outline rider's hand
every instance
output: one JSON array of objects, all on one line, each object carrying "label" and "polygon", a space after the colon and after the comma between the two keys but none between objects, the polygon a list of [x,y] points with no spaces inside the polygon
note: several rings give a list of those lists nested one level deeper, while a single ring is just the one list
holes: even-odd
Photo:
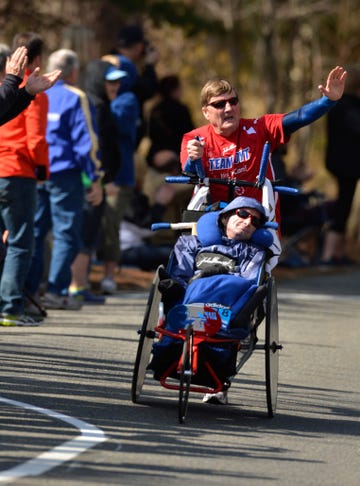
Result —
[{"label": "rider's hand", "polygon": [[204,141],[200,141],[196,139],[193,139],[188,141],[187,146],[188,156],[192,161],[194,160],[201,159],[203,155],[205,143]]}]

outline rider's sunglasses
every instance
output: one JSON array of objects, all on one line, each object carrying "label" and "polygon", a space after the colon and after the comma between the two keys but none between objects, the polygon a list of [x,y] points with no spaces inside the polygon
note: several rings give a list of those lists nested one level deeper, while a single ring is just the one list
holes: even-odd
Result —
[{"label": "rider's sunglasses", "polygon": [[221,100],[210,103],[209,102],[207,106],[211,106],[215,108],[216,109],[224,109],[227,103],[228,103],[232,106],[236,106],[237,105],[239,101],[238,97],[231,97],[233,98],[225,99]]},{"label": "rider's sunglasses", "polygon": [[251,223],[256,229],[260,228],[263,224],[263,221],[259,218],[253,215],[247,211],[243,209],[237,209],[235,212],[236,215],[241,218],[246,219],[251,218]]}]

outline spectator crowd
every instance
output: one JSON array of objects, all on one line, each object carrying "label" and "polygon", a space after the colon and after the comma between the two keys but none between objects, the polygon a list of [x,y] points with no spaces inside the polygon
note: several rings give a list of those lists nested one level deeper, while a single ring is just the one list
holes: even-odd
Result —
[{"label": "spectator crowd", "polygon": [[[44,41],[36,32],[21,32],[14,37],[11,47],[0,44],[0,150],[2,162],[0,170],[0,230],[2,234],[0,281],[0,326],[37,326],[44,318],[44,309],[79,310],[85,304],[105,304],[106,296],[117,291],[117,274],[122,265],[135,265],[145,270],[154,270],[159,264],[166,263],[178,235],[165,231],[155,236],[150,230],[151,223],[161,221],[179,221],[194,192],[191,186],[166,184],[164,177],[193,171],[196,158],[208,161],[220,147],[214,145],[210,154],[209,145],[217,140],[230,140],[234,149],[239,150],[238,143],[230,132],[221,132],[220,123],[231,126],[231,119],[220,119],[225,112],[237,113],[239,100],[232,86],[220,87],[211,85],[202,97],[202,111],[216,137],[209,132],[209,128],[195,128],[190,111],[183,101],[182,83],[178,75],[172,74],[159,79],[156,69],[159,53],[147,40],[142,29],[136,25],[126,25],[120,31],[113,51],[89,62],[84,71],[84,82],[80,85],[80,61],[74,50],[59,48],[47,57],[46,74],[40,76],[40,69],[44,62]],[[331,99],[302,123],[292,115],[265,115],[264,131],[269,119],[274,128],[273,140],[285,144],[292,132],[324,115],[338,99]],[[103,276],[98,289],[93,289],[88,279],[94,259],[103,266]],[[149,140],[147,154],[138,154],[143,139]],[[339,257],[345,260],[343,253],[325,255],[326,262]],[[333,93],[330,83],[321,90],[323,97]],[[329,228],[343,236],[344,224]],[[351,186],[352,195],[358,176],[358,170]],[[349,187],[340,179],[339,188]],[[343,71],[335,71],[339,81]],[[250,124],[246,136],[252,137]]]},{"label": "spectator crowd", "polygon": [[[120,30],[114,50],[88,62],[84,72],[84,82],[80,85],[81,75],[79,57],[73,50],[60,48],[44,59],[45,44],[41,36],[34,32],[21,32],[13,37],[12,45],[0,44],[0,149],[3,161],[0,174],[0,229],[1,233],[0,326],[36,326],[43,320],[47,309],[79,310],[83,304],[105,304],[106,295],[117,291],[116,276],[121,264],[137,264],[151,271],[156,263],[166,263],[171,247],[168,241],[162,245],[154,240],[150,228],[151,222],[170,216],[178,219],[191,195],[190,191],[166,186],[163,175],[180,173],[179,153],[182,134],[193,128],[189,111],[181,101],[181,86],[177,75],[158,80],[155,66],[160,54],[149,43],[138,25],[127,25]],[[136,156],[140,143],[149,133],[149,124],[154,135],[148,157],[143,156],[145,170],[140,183],[136,168]],[[94,258],[103,265],[104,273],[99,289],[90,288],[89,275]],[[130,241],[139,240],[139,244],[130,243],[132,254],[123,250],[130,247],[122,240],[122,225]],[[156,102],[153,109],[154,115],[147,116],[145,107],[148,100]],[[148,195],[141,181],[150,177],[157,179],[148,185]],[[38,73],[46,61],[46,75]],[[142,205],[135,211],[139,199]]]}]

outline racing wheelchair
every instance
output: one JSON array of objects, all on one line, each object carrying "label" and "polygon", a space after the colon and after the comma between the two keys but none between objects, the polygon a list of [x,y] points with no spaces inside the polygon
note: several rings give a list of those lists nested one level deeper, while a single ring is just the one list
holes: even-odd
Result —
[{"label": "racing wheelchair", "polygon": [[[133,403],[139,403],[147,372],[152,374],[162,387],[178,392],[178,423],[184,423],[187,415],[190,392],[205,394],[214,394],[227,388],[256,349],[265,352],[265,371],[267,412],[269,417],[273,417],[276,410],[278,382],[279,352],[282,348],[279,339],[277,293],[275,278],[271,274],[279,255],[280,244],[277,239],[277,223],[269,221],[253,234],[254,243],[264,250],[262,260],[258,265],[256,278],[250,281],[234,275],[215,275],[211,277],[213,288],[219,289],[227,279],[221,299],[214,301],[210,292],[204,295],[200,292],[194,300],[185,298],[165,313],[159,283],[165,270],[163,266],[158,268],[153,279],[139,336],[139,340],[133,373],[131,396]],[[216,183],[227,184],[232,190],[237,186],[253,186],[262,191],[264,208],[269,206],[269,192],[286,192],[296,195],[297,189],[278,186],[265,177],[269,156],[269,146],[265,145],[257,182],[234,180],[228,181],[187,176],[167,178],[167,182],[195,183],[202,186]],[[200,211],[196,222],[162,223],[153,225],[154,231],[165,227],[180,230],[196,229],[198,238],[204,244],[215,244],[220,235],[216,225],[217,211]],[[229,304],[227,297],[229,288],[237,287],[237,298],[235,304]],[[260,343],[257,336],[259,327],[265,321],[265,341]],[[171,271],[173,261],[171,256],[166,270]]]}]

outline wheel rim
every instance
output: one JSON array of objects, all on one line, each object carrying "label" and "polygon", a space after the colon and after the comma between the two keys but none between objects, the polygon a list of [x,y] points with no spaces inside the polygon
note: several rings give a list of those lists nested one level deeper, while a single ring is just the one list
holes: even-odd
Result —
[{"label": "wheel rim", "polygon": [[159,306],[161,298],[161,294],[158,290],[158,283],[159,281],[158,272],[156,272],[148,298],[147,305],[141,330],[134,368],[133,374],[131,395],[133,403],[135,403],[139,400],[144,383],[148,364],[149,364],[154,338],[154,329],[157,324],[159,315]]},{"label": "wheel rim", "polygon": [[265,352],[266,385],[268,416],[272,418],[275,413],[277,404],[278,382],[279,360],[279,350],[281,347],[279,344],[278,316],[277,290],[274,277],[269,282],[268,292],[266,306]]},{"label": "wheel rim", "polygon": [[183,347],[182,360],[182,365],[180,374],[179,387],[179,404],[178,408],[179,414],[179,423],[184,423],[187,414],[188,404],[189,395],[191,382],[192,360],[192,342],[193,338],[192,331],[192,327],[188,326],[184,343]]}]

